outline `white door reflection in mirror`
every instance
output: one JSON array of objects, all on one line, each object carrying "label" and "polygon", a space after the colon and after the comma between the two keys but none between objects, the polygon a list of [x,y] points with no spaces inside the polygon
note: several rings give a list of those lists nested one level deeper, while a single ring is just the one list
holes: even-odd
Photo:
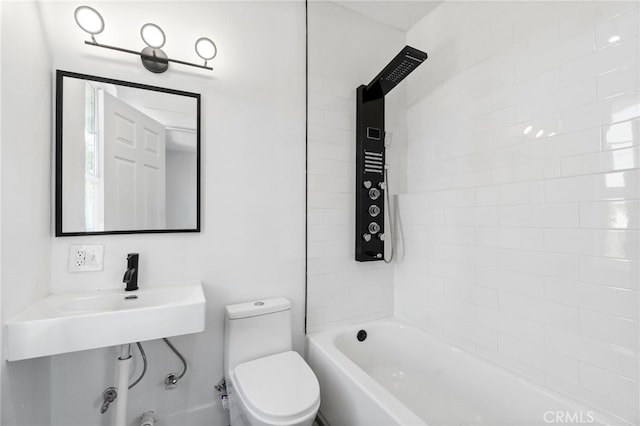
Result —
[{"label": "white door reflection in mirror", "polygon": [[105,204],[109,206],[104,213],[105,229],[156,229],[165,227],[165,130],[163,125],[119,99],[101,90],[99,90],[99,117],[111,125],[102,126],[104,173],[110,184],[105,187],[104,196]]}]

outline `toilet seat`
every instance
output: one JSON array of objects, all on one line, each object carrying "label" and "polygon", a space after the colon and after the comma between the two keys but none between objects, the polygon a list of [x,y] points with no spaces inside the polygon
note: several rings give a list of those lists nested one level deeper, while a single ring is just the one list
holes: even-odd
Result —
[{"label": "toilet seat", "polygon": [[288,351],[250,361],[237,365],[234,370],[232,376],[235,388],[246,407],[255,416],[271,424],[282,424],[293,423],[302,418],[315,414],[320,404],[320,395],[318,381],[311,369],[296,351]]}]

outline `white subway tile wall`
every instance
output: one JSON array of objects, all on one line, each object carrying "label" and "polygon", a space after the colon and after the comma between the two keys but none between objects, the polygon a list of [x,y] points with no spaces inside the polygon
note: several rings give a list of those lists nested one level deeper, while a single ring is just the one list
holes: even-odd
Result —
[{"label": "white subway tile wall", "polygon": [[[309,2],[309,51],[308,99],[309,105],[308,128],[308,231],[307,332],[319,331],[342,323],[350,323],[390,316],[393,312],[393,266],[380,261],[361,263],[354,261],[355,245],[355,106],[356,88],[371,81],[405,44],[405,33],[364,17],[350,10],[329,2]],[[405,88],[399,86],[386,97],[386,131],[391,146],[387,151],[392,193],[404,191],[406,184],[406,105]]]},{"label": "white subway tile wall", "polygon": [[406,193],[398,197],[405,237],[404,250],[395,268],[395,314],[498,364],[620,419],[620,424],[639,424],[639,341],[640,173],[639,169],[640,74],[640,23],[638,2],[445,2],[407,32],[407,43],[430,53],[428,63],[408,81]]}]

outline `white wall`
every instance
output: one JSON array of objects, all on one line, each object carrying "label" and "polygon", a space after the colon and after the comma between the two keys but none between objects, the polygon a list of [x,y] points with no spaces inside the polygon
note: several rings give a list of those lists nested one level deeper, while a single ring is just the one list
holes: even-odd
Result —
[{"label": "white wall", "polygon": [[[358,263],[354,260],[355,198],[355,105],[356,89],[359,85],[368,84],[405,45],[405,34],[329,2],[316,1],[308,3],[309,37],[308,196],[308,297],[307,332],[313,332],[346,322],[354,322],[388,316],[393,313],[393,268],[383,262]],[[392,135],[392,148],[387,151],[392,192],[398,192],[404,188],[403,175],[396,172],[404,169],[404,146],[406,139],[404,104],[404,86],[399,86],[386,97],[386,128]]]},{"label": "white wall", "polygon": [[[52,81],[50,72],[51,62],[41,25],[38,6],[30,2],[0,2],[1,76],[0,80],[2,123],[0,138],[0,178],[2,199],[0,217],[1,246],[0,263],[1,267],[0,290],[2,322],[47,293],[50,280],[51,256],[50,196],[51,190]],[[6,346],[2,345],[1,377],[2,399],[0,424],[47,425],[50,421],[50,359],[37,359],[16,363],[6,363]]]},{"label": "white wall", "polygon": [[396,266],[395,314],[500,365],[633,424],[638,424],[639,206],[638,136],[639,98],[638,2],[535,2],[457,3],[444,3],[408,31],[407,43],[428,52],[427,71],[408,83],[408,193],[400,198],[406,244],[405,259]]},{"label": "white wall", "polygon": [[[150,409],[168,425],[209,424],[224,425],[228,421],[217,403],[213,386],[222,377],[223,335],[223,309],[226,304],[266,297],[285,296],[293,300],[295,349],[302,350],[304,315],[304,113],[305,109],[304,62],[304,4],[299,2],[107,2],[90,4],[101,12],[106,22],[105,32],[97,37],[100,42],[131,48],[142,47],[138,30],[148,19],[158,23],[167,35],[166,52],[173,58],[197,61],[192,45],[199,36],[210,36],[220,49],[211,72],[173,65],[167,73],[158,76],[145,70],[135,56],[85,46],[86,37],[72,19],[77,2],[45,2],[40,5],[53,63],[36,69],[45,77],[32,78],[34,57],[24,54],[24,37],[40,34],[29,27],[18,38],[4,28],[35,20],[33,7],[16,4],[3,10],[3,41],[3,60],[7,54],[4,46],[15,50],[13,57],[24,59],[12,67],[24,74],[12,88],[15,94],[6,98],[3,85],[3,121],[14,118],[20,123],[30,119],[29,135],[9,150],[3,128],[2,181],[13,186],[3,189],[3,302],[18,308],[44,293],[121,287],[127,252],[141,253],[139,283],[142,287],[183,280],[202,280],[208,301],[206,329],[203,333],[171,339],[189,361],[189,371],[175,391],[166,391],[162,385],[165,374],[179,370],[180,363],[162,342],[144,343],[150,363],[146,378],[130,392],[128,422]],[[198,234],[172,234],[53,238],[50,226],[50,183],[53,176],[49,168],[52,139],[50,100],[52,72],[55,68],[202,93],[202,232]],[[29,388],[28,403],[12,412],[3,407],[3,424],[106,425],[113,420],[114,409],[101,417],[99,413],[101,391],[115,382],[116,347],[14,363],[9,370],[31,370],[28,384],[42,377],[42,394]],[[105,269],[101,272],[75,274],[66,272],[69,244],[105,244]],[[18,281],[30,297],[5,299],[5,290]],[[18,399],[20,387],[4,388],[3,397]],[[34,153],[43,167],[27,167]],[[20,110],[12,104],[28,93]],[[3,61],[3,83],[10,76]],[[35,173],[36,179],[14,178]],[[50,386],[48,369],[42,368],[51,363]],[[28,258],[37,262],[26,266]],[[7,116],[8,106],[15,111]]]}]

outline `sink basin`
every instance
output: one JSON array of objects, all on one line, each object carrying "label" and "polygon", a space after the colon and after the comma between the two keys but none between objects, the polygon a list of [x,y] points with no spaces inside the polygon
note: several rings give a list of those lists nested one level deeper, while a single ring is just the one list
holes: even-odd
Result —
[{"label": "sink basin", "polygon": [[205,322],[205,300],[201,282],[196,281],[160,286],[152,286],[131,292],[110,289],[88,292],[53,294],[35,303],[8,321],[6,325],[8,361],[12,361],[149,340],[204,331]]}]

